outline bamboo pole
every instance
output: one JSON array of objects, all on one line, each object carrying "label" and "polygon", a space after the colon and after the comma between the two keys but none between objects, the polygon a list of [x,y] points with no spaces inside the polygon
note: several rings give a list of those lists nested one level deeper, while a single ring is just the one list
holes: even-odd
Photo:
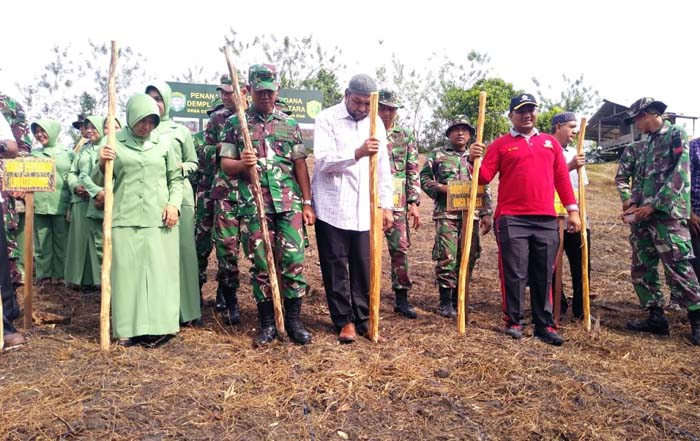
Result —
[{"label": "bamboo pole", "polygon": [[[100,339],[100,343],[102,351],[109,351],[110,345],[110,320],[111,286],[112,240],[113,181],[113,160],[105,161],[104,186],[105,195],[103,229],[103,257],[101,279]],[[116,41],[111,41],[111,56],[108,85],[108,106],[107,125],[110,129],[107,144],[115,149],[116,133],[114,126],[116,103],[116,69],[118,54]]]},{"label": "bamboo pole", "polygon": [[[369,301],[369,322],[368,337],[373,342],[378,342],[379,336],[379,312],[381,281],[383,222],[382,210],[379,203],[378,182],[378,153],[369,157],[370,179],[369,183],[370,197],[370,229],[369,233],[370,249],[370,278]],[[376,137],[376,123],[378,112],[378,93],[373,91],[370,95],[370,110],[369,114],[370,124],[370,137]]]},{"label": "bamboo pole", "polygon": [[561,315],[561,308],[562,288],[563,270],[562,266],[563,262],[564,240],[564,218],[558,215],[558,230],[560,243],[557,252],[555,261],[554,284],[554,303],[553,307],[554,313],[554,321],[556,326],[558,327]]},{"label": "bamboo pole", "polygon": [[[458,332],[461,334],[466,334],[466,324],[468,320],[468,314],[469,292],[468,288],[469,282],[469,272],[468,265],[474,226],[473,218],[474,218],[478,188],[479,173],[481,162],[481,157],[475,159],[473,167],[468,209],[466,215],[462,211],[462,251],[460,263],[458,282],[457,323]],[[479,95],[479,105],[476,136],[476,142],[481,143],[483,140],[483,130],[485,117],[486,91],[481,91]]]},{"label": "bamboo pole", "polygon": [[[577,169],[578,176],[579,196],[579,212],[581,223],[582,263],[582,277],[584,320],[584,326],[587,331],[591,331],[590,296],[590,292],[588,266],[588,249],[586,215],[586,203],[584,178],[585,174],[585,165]],[[577,154],[583,154],[583,145],[586,128],[586,118],[582,118],[580,122],[577,147]]]},{"label": "bamboo pole", "polygon": [[[268,266],[268,273],[272,294],[272,298],[275,316],[276,325],[279,337],[282,338],[285,333],[284,319],[278,280],[275,263],[275,257],[270,238],[258,172],[256,167],[254,166],[249,168],[250,179],[255,200],[264,244],[265,256]],[[236,105],[236,111],[239,121],[244,143],[244,149],[254,151],[247,123],[247,118],[245,112],[245,106],[242,99],[237,72],[233,63],[228,45],[224,51],[233,88],[234,98]]]},{"label": "bamboo pole", "polygon": [[27,192],[24,197],[25,209],[24,244],[24,270],[25,274],[24,281],[24,329],[30,329],[33,324],[32,314],[33,314],[32,300],[33,274],[34,270],[33,266],[34,248],[33,244],[34,216],[34,192]]},{"label": "bamboo pole", "polygon": [[81,137],[73,149],[74,153],[79,153],[81,149],[86,142],[87,141],[86,139]]}]

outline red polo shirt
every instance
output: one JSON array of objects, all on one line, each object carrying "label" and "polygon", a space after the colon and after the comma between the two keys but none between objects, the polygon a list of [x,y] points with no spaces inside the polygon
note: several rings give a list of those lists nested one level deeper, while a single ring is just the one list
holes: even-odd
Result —
[{"label": "red polo shirt", "polygon": [[556,216],[554,205],[554,194],[556,189],[564,206],[576,205],[576,200],[569,177],[569,172],[563,154],[563,148],[552,135],[537,133],[528,138],[520,135],[514,137],[512,132],[498,138],[488,147],[480,168],[479,184],[488,184],[499,172],[499,186],[495,217],[502,215],[543,215]]}]

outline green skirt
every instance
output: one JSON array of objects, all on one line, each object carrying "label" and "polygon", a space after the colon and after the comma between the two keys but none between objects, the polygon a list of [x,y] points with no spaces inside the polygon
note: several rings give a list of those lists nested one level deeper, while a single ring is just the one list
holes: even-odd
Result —
[{"label": "green skirt", "polygon": [[112,227],[112,240],[113,244],[111,276],[112,294],[112,333],[114,338],[126,338],[144,335],[161,335],[177,333],[179,329],[180,290],[178,273],[179,251],[179,227],[170,228],[162,227]]},{"label": "green skirt", "polygon": [[201,318],[198,264],[195,242],[194,221],[194,207],[183,205],[180,209],[179,228],[180,232],[179,236],[180,264],[179,270],[180,276],[180,321],[184,323]]},{"label": "green skirt", "polygon": [[68,226],[64,215],[55,215],[35,214],[34,223],[34,245],[35,279],[40,280],[50,278],[59,279],[63,279],[65,270],[65,258]]},{"label": "green skirt", "polygon": [[66,252],[65,275],[65,281],[74,285],[89,286],[93,286],[100,285],[100,273],[101,263],[96,249],[90,242],[92,233],[91,224],[91,220],[86,218],[86,214],[88,210],[88,201],[80,201],[71,203],[71,214]]}]

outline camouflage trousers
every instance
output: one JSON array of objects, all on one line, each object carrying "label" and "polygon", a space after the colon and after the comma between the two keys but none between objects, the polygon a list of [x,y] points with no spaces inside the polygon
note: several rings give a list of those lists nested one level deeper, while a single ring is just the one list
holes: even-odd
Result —
[{"label": "camouflage trousers", "polygon": [[6,238],[9,263],[10,278],[14,286],[19,286],[22,282],[22,270],[20,261],[22,257],[23,250],[19,247],[20,243],[20,235],[23,234],[20,216],[16,209],[15,200],[6,192],[2,192],[2,214],[4,218],[4,233]]},{"label": "camouflage trousers", "polygon": [[[435,262],[435,272],[437,285],[442,288],[457,288],[460,262],[462,251],[461,235],[462,223],[462,219],[437,219],[435,222],[435,240],[432,252],[432,258]],[[474,226],[471,241],[471,246],[468,267],[470,276],[481,252],[479,232],[479,220],[474,220]]]},{"label": "camouflage trousers", "polygon": [[229,288],[238,289],[239,285],[238,252],[240,236],[239,219],[237,216],[236,204],[228,200],[215,200],[214,225],[214,230],[213,234],[214,242],[218,264],[217,280],[220,285]]},{"label": "camouflage trousers", "polygon": [[210,198],[198,197],[195,216],[195,238],[199,275],[199,282],[202,286],[207,280],[206,272],[208,264],[208,259],[214,246],[212,233],[215,208],[215,201]]},{"label": "camouflage trousers", "polygon": [[394,291],[399,290],[409,290],[412,286],[412,282],[409,276],[408,251],[410,247],[410,236],[406,211],[394,211],[394,220],[392,228],[385,233],[391,258],[391,266],[392,288]]},{"label": "camouflage trousers", "polygon": [[[267,214],[267,224],[274,253],[277,274],[280,281],[280,293],[283,298],[299,298],[305,294],[307,286],[303,273],[304,257],[304,240],[303,217],[301,211],[292,211],[283,213]],[[260,224],[256,216],[245,216],[240,219],[241,223],[241,240],[245,253],[252,262],[251,277],[254,297],[257,303],[271,299],[271,290],[264,245]]]},{"label": "camouflage trousers", "polygon": [[692,310],[700,309],[700,286],[690,260],[693,256],[690,235],[686,220],[670,219],[656,220],[632,224],[630,238],[632,250],[631,276],[635,291],[643,308],[654,306],[663,307],[664,302],[658,270],[658,264],[660,259],[666,272],[666,281],[670,290],[671,299],[679,305]]}]

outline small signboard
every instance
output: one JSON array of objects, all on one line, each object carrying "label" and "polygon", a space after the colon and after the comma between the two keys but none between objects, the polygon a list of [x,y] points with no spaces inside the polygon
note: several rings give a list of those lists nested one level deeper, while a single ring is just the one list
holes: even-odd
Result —
[{"label": "small signboard", "polygon": [[[471,188],[471,180],[454,180],[448,182],[447,202],[446,207],[447,211],[467,211],[469,207],[469,200]],[[481,209],[484,205],[484,198],[485,186],[480,184],[477,188],[476,209]]]},{"label": "small signboard", "polygon": [[51,158],[43,158],[24,157],[13,159],[7,159],[0,161],[0,173],[2,176],[2,191],[41,192],[51,192],[55,191],[56,179],[55,160]]}]

